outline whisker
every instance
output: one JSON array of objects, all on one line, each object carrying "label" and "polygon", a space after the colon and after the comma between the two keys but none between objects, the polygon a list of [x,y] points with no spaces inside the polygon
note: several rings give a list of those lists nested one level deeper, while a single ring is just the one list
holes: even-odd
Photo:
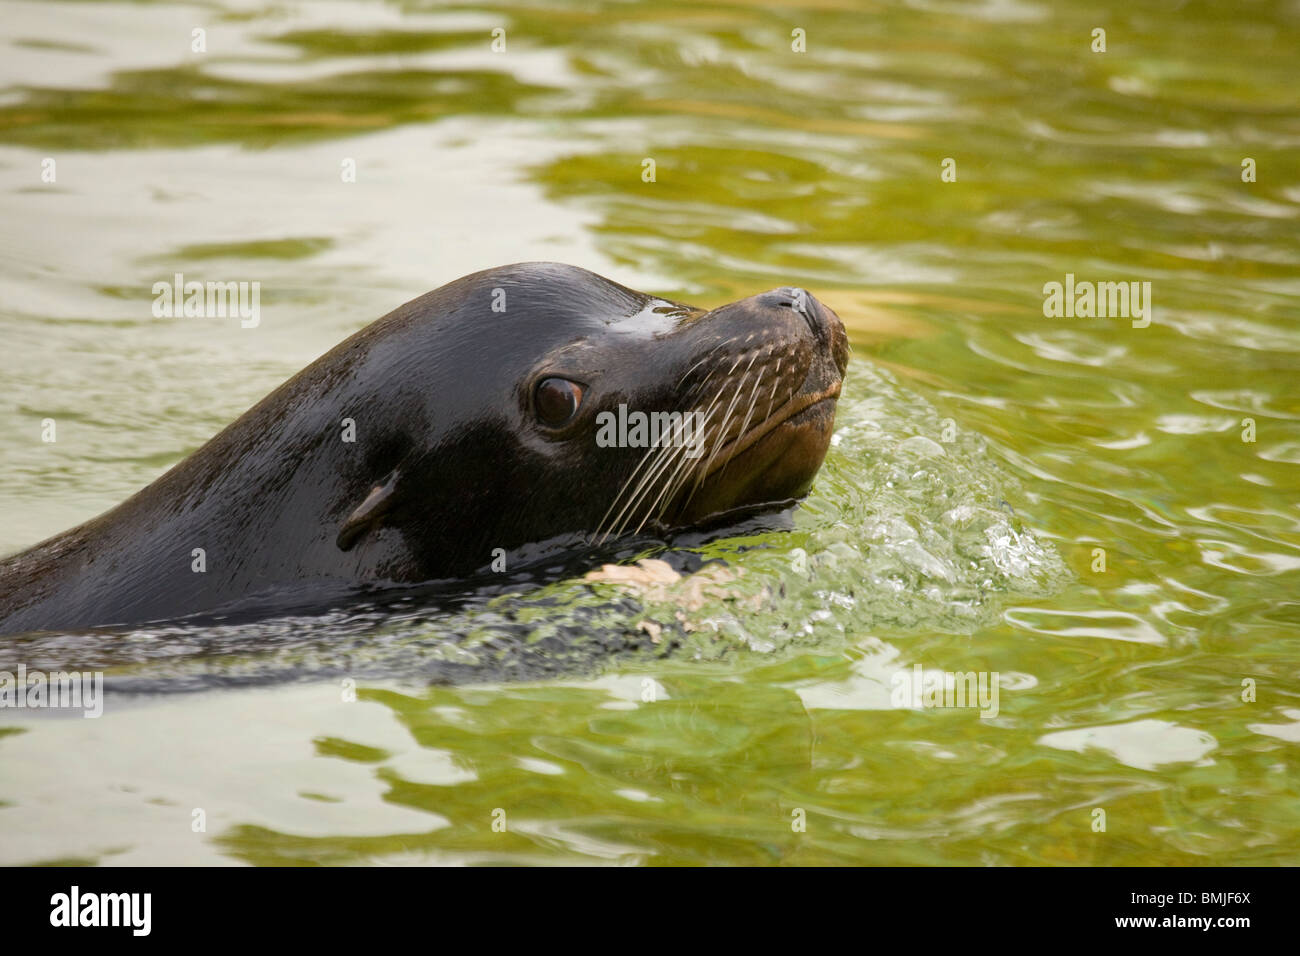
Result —
[{"label": "whisker", "polygon": [[[669,477],[654,502],[646,512],[636,530],[640,531],[677,475],[681,472],[684,463],[690,460],[684,456],[688,446],[680,442],[674,449],[671,456],[667,455],[658,463],[649,479],[654,480],[671,465],[677,465],[676,471],[669,472]],[[722,394],[720,392],[703,416],[705,423],[700,427],[707,430],[707,423]],[[626,506],[618,517],[623,518],[623,513],[627,512],[628,516],[620,531],[635,518],[636,508],[629,510]],[[685,428],[686,417],[683,417],[678,427],[677,438],[681,435]],[[641,501],[647,499],[653,488],[649,486],[643,494],[638,494]],[[642,486],[647,484],[643,479]],[[684,414],[692,414],[693,410]],[[642,490],[639,486],[638,493]]]},{"label": "whisker", "polygon": [[772,392],[769,398],[769,404],[764,418],[770,417],[771,415],[777,393],[780,386],[780,382],[778,379],[773,386]]},{"label": "whisker", "polygon": [[[606,513],[607,518],[619,504],[628,488],[640,477],[639,482],[627,497],[623,505],[610,521],[609,525],[597,543],[602,543],[614,534],[625,513],[634,506],[640,496],[645,485],[657,471],[664,456],[668,450],[656,444],[650,448],[629,477]],[[606,518],[602,518],[600,527],[604,527]]]},{"label": "whisker", "polygon": [[713,436],[713,445],[708,458],[696,475],[696,480],[691,492],[683,503],[682,508],[686,507],[702,485],[714,458],[726,442],[726,437],[732,414],[744,383],[743,376],[721,421]]},{"label": "whisker", "polygon": [[[708,458],[704,465],[697,473],[695,483],[682,505],[683,510],[692,501],[695,495],[703,484],[709,472],[711,465],[717,454],[726,443],[726,438],[732,412],[743,388],[745,377],[749,371],[748,367],[742,376],[734,394],[732,401],[722,422],[713,436],[714,442]],[[750,368],[753,364],[753,359],[751,359]]]},{"label": "whisker", "polygon": [[[692,476],[692,462],[696,459],[688,454],[681,454],[677,458],[673,472],[669,474],[659,495],[647,511],[642,524],[653,514],[661,519],[677,493]],[[701,417],[698,445],[702,447],[707,442],[708,427],[713,411],[722,395],[721,391],[712,405]]]},{"label": "whisker", "polygon": [[721,434],[725,434],[725,429],[731,418],[731,414],[740,395],[745,379],[758,356],[756,352],[751,358],[749,365],[741,376],[731,403],[727,410],[719,439],[708,461],[700,474],[700,482],[702,482],[717,452],[722,446]]},{"label": "whisker", "polygon": [[[615,496],[606,512],[598,524],[593,536],[599,536],[606,520],[617,506],[624,494],[645,467],[660,449],[656,446],[651,446],[641,458]],[[603,538],[596,543],[603,543]]]},{"label": "whisker", "polygon": [[[737,440],[744,436],[749,425],[755,406],[758,388],[762,381],[762,374],[760,372],[751,391],[751,397],[748,410],[745,418],[740,428],[737,433]],[[727,459],[719,473],[719,479],[724,474],[732,459]]]},{"label": "whisker", "polygon": [[694,370],[707,361],[721,348],[725,345],[730,343],[732,339],[728,338],[722,340],[699,361],[689,369],[679,380],[676,387],[680,388],[681,385],[685,380]]},{"label": "whisker", "polygon": [[[709,451],[702,467],[687,453],[689,446],[681,440],[687,420],[684,416],[665,443],[663,435],[638,461],[615,495],[591,536],[596,545],[623,534],[636,521],[635,532],[640,532],[652,517],[662,517],[681,489],[694,478],[695,484],[682,507],[693,498],[724,445],[747,379],[761,353],[755,350],[729,396],[726,386],[745,359],[741,354],[722,377],[723,383],[701,415],[698,406],[683,415],[700,414],[698,438],[692,443]],[[728,338],[717,343],[709,353],[690,367],[676,384],[679,388],[688,377],[734,339]],[[740,434],[744,432],[753,416],[757,391],[763,379],[761,372],[755,379]],[[697,393],[710,385],[715,376],[710,375],[694,389]],[[730,398],[719,421],[715,414],[723,400]]]},{"label": "whisker", "polygon": [[[641,475],[639,484],[611,522],[605,537],[620,533],[636,514],[636,507],[645,496],[649,493],[649,489],[674,456],[675,447],[670,444],[666,446],[661,442],[651,448],[625,484],[624,488],[631,484],[646,463],[651,454],[658,451],[659,455]],[[685,418],[677,426],[679,436],[685,425]],[[610,511],[616,506],[623,493],[621,489],[619,495],[611,506]]]},{"label": "whisker", "polygon": [[639,533],[652,516],[656,516],[656,509],[663,500],[666,508],[667,502],[664,497],[675,482],[676,478],[688,464],[689,460],[685,454],[689,447],[682,443],[674,449],[675,454],[670,459],[666,459],[665,464],[672,464],[672,469],[667,474],[659,493],[646,509],[633,533]]}]

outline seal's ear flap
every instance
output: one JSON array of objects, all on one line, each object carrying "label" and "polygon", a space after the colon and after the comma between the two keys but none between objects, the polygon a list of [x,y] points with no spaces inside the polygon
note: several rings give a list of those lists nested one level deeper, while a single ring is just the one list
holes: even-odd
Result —
[{"label": "seal's ear flap", "polygon": [[378,525],[386,513],[390,511],[396,499],[395,490],[397,482],[397,473],[393,472],[381,483],[374,486],[363,500],[346,518],[336,538],[336,544],[344,552],[351,550],[362,535]]}]

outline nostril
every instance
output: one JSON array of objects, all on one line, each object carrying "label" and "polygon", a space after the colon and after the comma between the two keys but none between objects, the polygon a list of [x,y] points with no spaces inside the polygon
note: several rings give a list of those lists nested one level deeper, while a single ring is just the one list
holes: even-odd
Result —
[{"label": "nostril", "polygon": [[796,290],[789,288],[777,288],[761,294],[755,298],[764,306],[773,308],[792,307],[793,303],[793,294]]},{"label": "nostril", "polygon": [[800,288],[790,288],[788,291],[791,296],[793,309],[801,314],[813,335],[820,341],[825,342],[827,337],[827,331],[821,307],[817,300],[804,290]]},{"label": "nostril", "polygon": [[798,287],[781,287],[762,294],[758,297],[764,305],[776,308],[790,308],[806,316],[815,308],[815,299],[805,290]]},{"label": "nostril", "polygon": [[806,290],[800,287],[781,287],[762,294],[759,298],[766,306],[777,308],[789,308],[801,315],[804,321],[816,340],[824,346],[830,344],[832,336],[825,308]]}]

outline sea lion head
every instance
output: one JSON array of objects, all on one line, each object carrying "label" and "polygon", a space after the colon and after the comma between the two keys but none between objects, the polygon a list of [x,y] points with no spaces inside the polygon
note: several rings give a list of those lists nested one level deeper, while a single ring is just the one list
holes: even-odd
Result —
[{"label": "sea lion head", "polygon": [[447,577],[487,566],[496,552],[560,538],[598,542],[636,531],[662,532],[714,524],[751,510],[783,506],[806,494],[827,450],[849,351],[844,327],[834,312],[799,287],[778,288],[709,311],[636,292],[583,269],[554,263],[524,263],[476,273],[416,300],[383,320],[386,332],[370,344],[364,364],[382,368],[390,403],[402,396],[351,484],[354,496],[337,538],[340,549],[365,548],[368,538],[400,536],[416,567],[388,569],[394,578]]}]

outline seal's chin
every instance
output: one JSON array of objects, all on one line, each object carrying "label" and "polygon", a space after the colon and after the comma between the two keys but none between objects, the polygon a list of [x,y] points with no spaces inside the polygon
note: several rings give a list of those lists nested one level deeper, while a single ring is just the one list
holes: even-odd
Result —
[{"label": "seal's chin", "polygon": [[833,429],[834,413],[841,386],[838,381],[823,390],[795,396],[773,414],[723,446],[705,466],[703,478],[682,494],[674,524],[685,526],[702,526],[728,520],[740,512],[783,504],[806,495],[828,449]]}]

